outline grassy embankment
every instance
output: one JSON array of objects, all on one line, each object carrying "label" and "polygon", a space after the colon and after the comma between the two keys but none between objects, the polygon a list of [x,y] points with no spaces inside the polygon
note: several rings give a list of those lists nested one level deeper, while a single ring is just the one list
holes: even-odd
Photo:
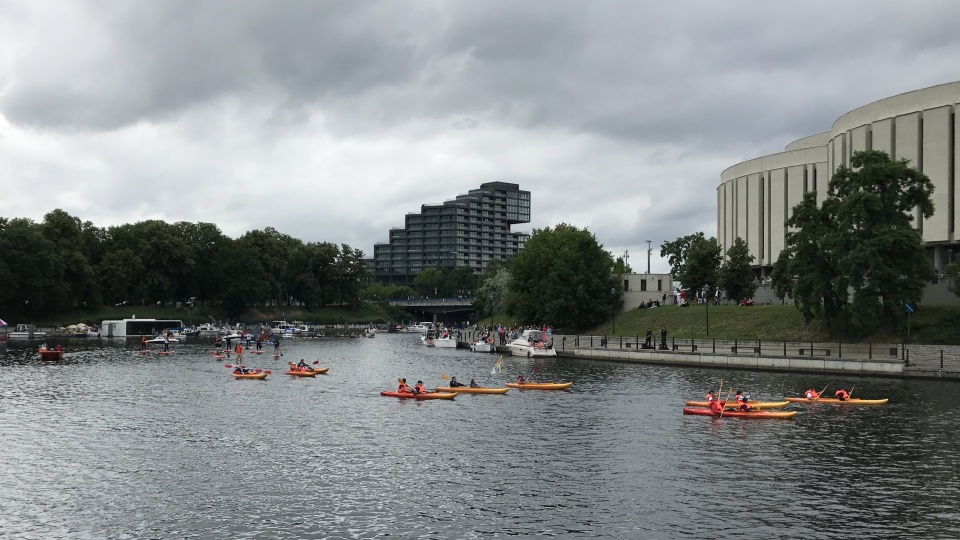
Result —
[{"label": "grassy embankment", "polygon": [[[597,326],[579,331],[583,335],[607,335],[644,336],[648,328],[657,336],[662,325],[667,329],[670,337],[703,339],[710,338],[731,340],[740,339],[779,341],[851,341],[897,343],[905,341],[906,327],[906,316],[897,326],[879,330],[858,340],[843,336],[844,332],[831,332],[821,324],[814,322],[807,324],[798,310],[793,306],[770,305],[747,307],[725,305],[709,307],[709,337],[706,331],[707,309],[703,306],[680,308],[673,306],[642,310],[636,309],[618,315],[615,321],[609,320]],[[960,344],[960,305],[924,305],[912,316],[909,342],[929,344]],[[482,323],[515,324],[513,320],[505,315],[486,318]]]}]

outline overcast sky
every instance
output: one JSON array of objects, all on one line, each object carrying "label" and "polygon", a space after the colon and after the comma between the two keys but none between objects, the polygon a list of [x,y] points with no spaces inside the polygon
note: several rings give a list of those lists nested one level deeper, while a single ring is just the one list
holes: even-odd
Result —
[{"label": "overcast sky", "polygon": [[616,256],[628,249],[633,270],[646,270],[646,239],[654,242],[653,272],[668,270],[658,244],[698,231],[716,235],[716,188],[723,169],[744,160],[781,151],[792,140],[828,130],[835,119],[851,109],[894,94],[960,79],[960,2],[883,0],[857,2],[683,1],[282,1],[204,0],[135,2],[0,0],[0,216],[39,219],[55,207],[102,227],[151,219],[215,223],[230,237],[270,226],[302,240],[346,243],[368,254],[423,203],[441,203],[489,181],[513,182],[532,192],[532,223],[514,227],[527,232],[563,222],[587,228]]}]

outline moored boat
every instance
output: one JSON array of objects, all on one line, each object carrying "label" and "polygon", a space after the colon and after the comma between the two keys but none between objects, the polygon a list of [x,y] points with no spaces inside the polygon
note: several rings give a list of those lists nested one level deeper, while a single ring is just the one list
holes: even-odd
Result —
[{"label": "moored boat", "polygon": [[[764,401],[756,402],[751,401],[747,403],[751,409],[759,409],[763,410],[770,409],[781,409],[786,407],[789,403],[788,401],[772,402],[762,402]],[[685,406],[690,407],[709,407],[709,403],[705,401],[685,401]],[[737,404],[732,400],[727,402],[727,408],[736,408]]]},{"label": "moored boat", "polygon": [[387,391],[381,391],[380,396],[394,397],[402,399],[415,399],[419,400],[438,399],[453,399],[457,394],[454,392],[425,392],[417,394],[405,392]]},{"label": "moored boat", "polygon": [[570,388],[573,384],[573,382],[556,383],[552,382],[534,383],[526,382],[528,383],[506,383],[506,386],[510,388],[526,389],[549,390],[561,390]]},{"label": "moored boat", "polygon": [[485,388],[463,387],[435,387],[433,391],[440,392],[452,392],[472,394],[504,394],[508,392],[509,388],[505,387],[501,388]]},{"label": "moored boat", "polygon": [[724,411],[722,414],[706,408],[694,407],[683,408],[683,414],[688,415],[694,415],[709,416],[719,418],[733,418],[780,419],[793,418],[797,413],[797,411],[772,411],[768,410],[746,411]]},{"label": "moored boat", "polygon": [[849,398],[845,400],[841,400],[837,398],[824,398],[810,399],[803,397],[786,397],[785,400],[792,403],[803,403],[812,404],[816,403],[827,404],[842,404],[865,405],[875,405],[886,404],[890,398],[874,399]]}]

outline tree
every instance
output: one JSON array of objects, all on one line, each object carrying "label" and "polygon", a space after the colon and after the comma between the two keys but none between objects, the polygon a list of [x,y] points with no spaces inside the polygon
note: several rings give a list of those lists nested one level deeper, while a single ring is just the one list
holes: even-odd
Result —
[{"label": "tree", "polygon": [[507,268],[501,268],[496,274],[486,279],[478,289],[474,301],[474,305],[482,316],[490,316],[505,313],[506,309],[506,303],[509,293],[512,280],[510,272]]},{"label": "tree", "polygon": [[631,268],[623,256],[621,256],[616,258],[614,264],[613,273],[618,275],[629,274],[633,272]]},{"label": "tree", "polygon": [[443,274],[439,268],[432,267],[428,267],[422,269],[414,279],[414,285],[421,296],[437,296],[443,293],[444,278]]},{"label": "tree", "polygon": [[723,290],[727,297],[737,301],[753,296],[756,290],[756,283],[754,279],[754,274],[751,264],[756,258],[749,253],[749,249],[745,241],[738,236],[728,250],[726,259],[720,268],[718,286]]},{"label": "tree", "polygon": [[536,229],[521,251],[508,262],[512,283],[507,304],[507,312],[527,323],[546,324],[563,328],[580,329],[597,323],[607,318],[622,307],[622,290],[618,277],[612,274],[613,261],[611,256],[588,230],[565,224],[560,224],[553,228]]},{"label": "tree", "polygon": [[686,266],[689,248],[694,241],[706,239],[704,233],[699,232],[682,237],[672,242],[667,242],[661,245],[660,257],[667,257],[671,268],[671,272],[674,278],[679,280],[679,277],[684,273]]},{"label": "tree", "polygon": [[715,238],[705,238],[701,232],[693,238],[686,250],[686,259],[681,272],[673,276],[687,289],[700,290],[708,286],[715,286],[718,282],[718,270],[722,259],[720,246]]},{"label": "tree", "polygon": [[883,151],[854,152],[850,167],[840,167],[831,179],[827,198],[818,209],[814,193],[807,193],[786,224],[796,230],[787,234],[787,244],[774,267],[774,285],[779,295],[789,294],[808,321],[816,318],[831,324],[847,312],[854,331],[865,330],[880,324],[895,322],[900,316],[904,304],[920,297],[926,282],[933,280],[933,271],[924,253],[921,236],[913,224],[915,214],[926,217],[933,216],[933,184],[926,175],[909,166],[908,160],[893,160]]}]

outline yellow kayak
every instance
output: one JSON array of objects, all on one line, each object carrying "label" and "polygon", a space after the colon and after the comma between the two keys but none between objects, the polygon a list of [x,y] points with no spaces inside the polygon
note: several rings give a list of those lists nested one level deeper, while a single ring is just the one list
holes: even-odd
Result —
[{"label": "yellow kayak", "polygon": [[785,400],[794,403],[803,403],[812,404],[816,403],[827,404],[879,405],[887,403],[889,398],[875,399],[870,399],[850,398],[846,400],[841,400],[837,398],[824,398],[810,399],[803,397],[786,397]]},{"label": "yellow kayak", "polygon": [[[781,409],[786,407],[789,403],[788,401],[772,402],[768,402],[758,401],[760,402],[749,401],[748,404],[751,409],[763,410],[766,409]],[[685,401],[685,406],[690,407],[709,407],[709,403],[706,401]],[[732,400],[728,400],[726,406],[728,408],[736,408],[737,406],[736,402]]]},{"label": "yellow kayak", "polygon": [[570,388],[573,384],[573,382],[558,383],[549,382],[539,383],[532,383],[529,382],[525,383],[506,383],[506,386],[510,388],[526,389],[549,390],[561,390]]},{"label": "yellow kayak", "polygon": [[436,387],[433,391],[440,392],[451,392],[475,394],[504,394],[508,392],[509,388],[478,388],[468,387]]}]

